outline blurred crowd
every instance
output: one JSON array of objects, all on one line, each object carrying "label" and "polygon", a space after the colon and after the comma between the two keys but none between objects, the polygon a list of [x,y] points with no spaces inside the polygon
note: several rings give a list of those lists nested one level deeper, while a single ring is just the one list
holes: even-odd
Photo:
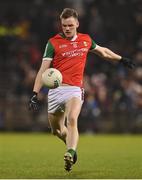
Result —
[{"label": "blurred crowd", "polygon": [[[27,109],[28,99],[31,94],[35,77],[40,66],[45,46],[49,38],[60,31],[59,16],[64,7],[71,7],[78,10],[80,23],[79,32],[88,33],[95,40],[98,45],[104,46],[123,56],[131,58],[137,65],[134,70],[129,70],[123,67],[121,64],[105,61],[93,54],[89,54],[86,66],[84,78],[85,96],[85,100],[79,120],[79,127],[81,131],[92,132],[142,132],[142,0],[107,0],[103,1],[95,0],[55,0],[51,1],[41,0],[34,0],[28,1],[20,0],[6,1],[1,0],[0,3],[1,16],[0,17],[0,66],[1,76],[0,80],[2,85],[0,93],[1,93],[0,98],[5,97],[3,104],[1,100],[0,113],[0,127],[3,127],[5,123],[5,115],[7,112],[7,103],[11,109],[18,106],[5,102],[15,102],[21,107],[26,106]],[[47,89],[43,87],[40,96],[43,107],[45,105]],[[36,118],[30,112],[28,117]],[[41,111],[36,117],[39,117],[44,113]],[[18,110],[14,110],[14,115],[19,112]],[[24,112],[20,108],[19,113]],[[24,101],[24,105],[20,104]]]}]

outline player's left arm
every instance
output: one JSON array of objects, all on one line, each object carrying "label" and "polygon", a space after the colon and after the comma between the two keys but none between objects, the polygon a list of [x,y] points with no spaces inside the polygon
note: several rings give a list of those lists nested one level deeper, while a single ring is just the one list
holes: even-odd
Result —
[{"label": "player's left arm", "polygon": [[135,67],[135,63],[134,62],[133,63],[131,59],[124,57],[121,56],[115,53],[109,49],[108,48],[97,45],[96,46],[96,47],[90,51],[96,54],[106,60],[109,60],[119,62],[123,64],[125,66],[131,69]]},{"label": "player's left arm", "polygon": [[90,51],[91,52],[95,53],[96,54],[102,58],[106,60],[116,61],[117,62],[121,63],[125,66],[131,69],[135,67],[135,63],[134,62],[133,63],[131,59],[127,58],[115,53],[111,50],[105,47],[104,47],[97,45],[92,39],[92,45]]},{"label": "player's left arm", "polygon": [[109,49],[105,47],[102,47],[98,45],[96,45],[96,47],[90,51],[96,54],[102,58],[108,60],[116,61],[120,61],[122,57],[119,55],[115,53]]}]

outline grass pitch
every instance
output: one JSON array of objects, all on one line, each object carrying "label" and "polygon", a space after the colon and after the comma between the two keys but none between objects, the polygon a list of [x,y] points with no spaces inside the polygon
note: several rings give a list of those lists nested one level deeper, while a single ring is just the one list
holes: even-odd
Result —
[{"label": "grass pitch", "polygon": [[66,178],[67,179],[73,178],[92,179],[107,178],[111,179],[120,178],[122,179],[127,178],[134,178],[138,179],[142,178],[142,136],[122,135],[81,135],[78,148],[78,161],[71,172],[65,172],[64,167],[63,157],[66,150],[65,146],[62,142],[52,135],[39,133],[29,133],[25,134],[19,133],[0,133],[0,178],[5,179],[5,178],[26,179],[34,178],[35,179],[39,178],[44,179]]}]

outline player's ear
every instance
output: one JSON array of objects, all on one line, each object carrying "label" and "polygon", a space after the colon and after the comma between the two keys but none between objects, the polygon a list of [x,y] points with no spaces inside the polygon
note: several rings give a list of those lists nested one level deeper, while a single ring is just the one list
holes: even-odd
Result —
[{"label": "player's ear", "polygon": [[77,29],[79,26],[79,21],[77,19]]}]

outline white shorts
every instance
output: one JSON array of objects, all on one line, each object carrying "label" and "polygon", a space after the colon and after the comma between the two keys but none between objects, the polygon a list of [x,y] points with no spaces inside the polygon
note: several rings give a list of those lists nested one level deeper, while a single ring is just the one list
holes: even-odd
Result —
[{"label": "white shorts", "polygon": [[67,101],[74,97],[76,97],[80,99],[81,103],[83,103],[84,97],[84,89],[76,86],[61,86],[59,87],[54,89],[50,89],[48,93],[48,113],[63,112],[65,111],[65,105]]}]

